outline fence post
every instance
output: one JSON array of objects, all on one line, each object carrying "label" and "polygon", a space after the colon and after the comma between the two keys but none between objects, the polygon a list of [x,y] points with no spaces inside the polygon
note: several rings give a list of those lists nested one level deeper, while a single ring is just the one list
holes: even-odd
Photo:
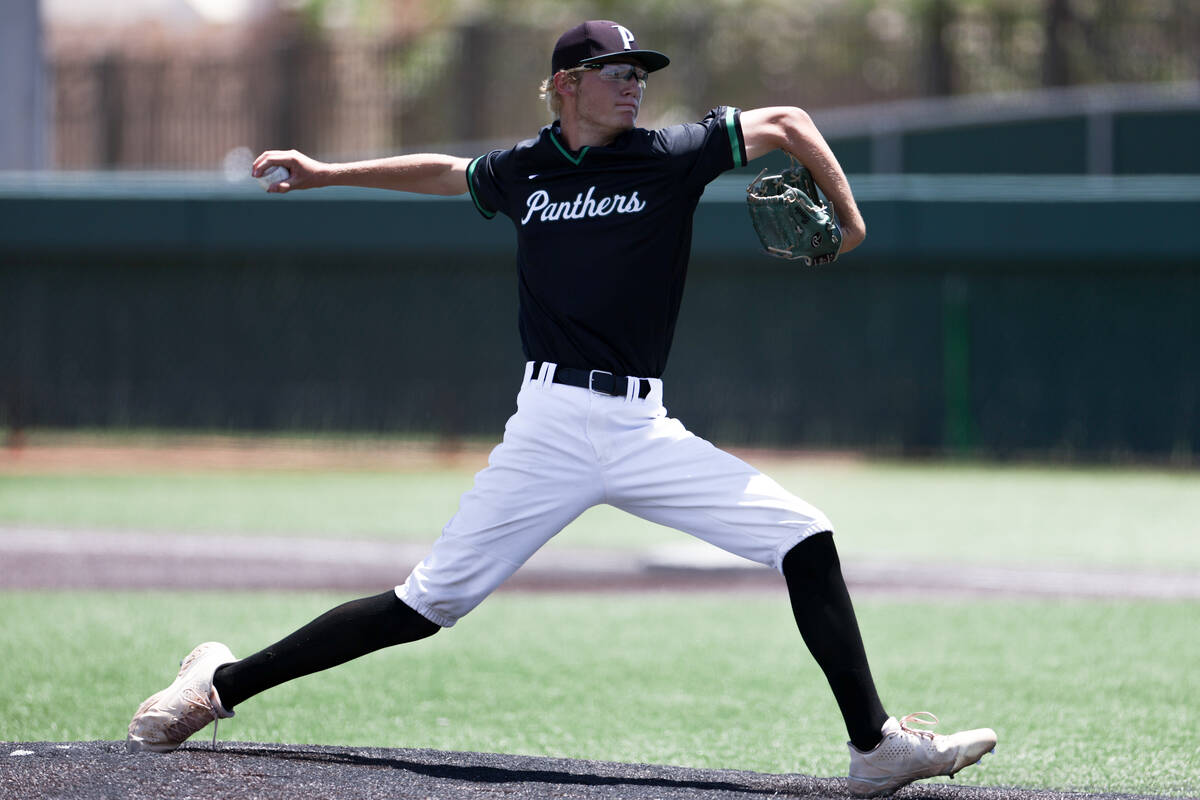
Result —
[{"label": "fence post", "polygon": [[943,449],[950,454],[967,455],[975,448],[976,440],[971,398],[971,371],[969,297],[968,281],[962,274],[950,273],[944,276],[942,283],[943,396],[944,400]]},{"label": "fence post", "polygon": [[297,125],[295,95],[299,88],[299,80],[297,74],[299,64],[297,39],[290,34],[281,38],[277,52],[278,57],[277,72],[279,79],[273,142],[270,146],[286,149],[300,147],[295,138]]},{"label": "fence post", "polygon": [[[458,86],[471,86],[490,79],[487,69],[489,62],[488,47],[495,33],[477,22],[462,26],[460,30],[461,42],[458,63]],[[454,102],[454,136],[459,141],[476,141],[482,138],[487,112],[483,99],[489,94],[485,91],[478,91],[474,102]]]},{"label": "fence post", "polygon": [[114,168],[120,165],[122,160],[124,125],[124,102],[122,82],[122,57],[114,51],[108,51],[99,61],[96,68],[99,102],[99,140],[97,149],[101,167]]},{"label": "fence post", "polygon": [[47,91],[42,29],[37,0],[20,0],[16,2],[5,2],[0,10],[0,106],[4,111],[0,116],[0,169],[39,169],[46,167],[49,136],[49,120],[46,110]]}]

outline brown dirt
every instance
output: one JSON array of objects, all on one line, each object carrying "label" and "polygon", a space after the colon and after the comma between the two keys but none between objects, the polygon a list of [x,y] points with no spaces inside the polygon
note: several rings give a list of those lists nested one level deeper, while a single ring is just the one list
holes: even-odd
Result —
[{"label": "brown dirt", "polygon": [[0,474],[54,474],[123,471],[177,471],[375,469],[413,470],[432,467],[455,468],[479,468],[485,465],[489,446],[467,442],[407,441],[204,435],[152,435],[118,438],[102,435],[67,435],[43,434],[20,437],[0,449]]},{"label": "brown dirt", "polygon": [[[488,455],[495,442],[486,440],[395,439],[358,437],[299,437],[262,435],[134,434],[122,435],[39,432],[16,435],[10,432],[0,451],[0,474],[96,473],[114,471],[171,471],[377,469],[414,470],[432,468],[479,469],[486,465]],[[756,464],[804,457],[829,463],[857,461],[859,457],[853,453],[738,449],[736,454]]]}]

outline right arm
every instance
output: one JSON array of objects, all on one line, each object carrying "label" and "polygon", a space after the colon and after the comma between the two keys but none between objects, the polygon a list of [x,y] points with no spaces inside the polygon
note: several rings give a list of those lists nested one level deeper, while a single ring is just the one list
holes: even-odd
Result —
[{"label": "right arm", "polygon": [[472,159],[436,154],[419,154],[398,156],[348,163],[327,163],[318,161],[295,150],[283,151],[265,151],[253,162],[252,173],[256,178],[269,167],[279,165],[286,167],[292,174],[289,178],[271,185],[267,191],[277,193],[328,186],[355,186],[439,195],[458,195],[468,192],[466,172]]}]

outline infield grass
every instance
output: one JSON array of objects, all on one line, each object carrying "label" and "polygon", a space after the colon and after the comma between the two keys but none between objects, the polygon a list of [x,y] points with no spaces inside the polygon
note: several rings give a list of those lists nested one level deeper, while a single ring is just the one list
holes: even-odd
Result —
[{"label": "infield grass", "polygon": [[[844,730],[823,678],[795,632],[784,594],[527,595],[500,593],[451,630],[419,643],[373,654],[350,664],[278,687],[246,702],[220,728],[221,740],[471,750],[838,776],[846,773]],[[999,750],[957,779],[964,784],[1109,791],[1188,797],[1200,795],[1200,637],[1195,636],[1200,604],[1192,602],[890,601],[868,598],[857,605],[881,695],[894,714],[927,709],[941,716],[944,730],[989,725],[999,732]],[[0,592],[5,631],[0,647],[5,679],[0,698],[0,741],[119,740],[139,701],[171,680],[181,657],[198,641],[218,637],[242,655],[263,646],[348,597],[296,594],[48,593]]]},{"label": "infield grass", "polygon": [[[1070,564],[1200,570],[1200,472],[1139,469],[893,463],[845,459],[780,458],[767,455],[747,458],[790,490],[821,508],[834,520],[843,556],[943,562]],[[481,462],[467,466],[427,466],[411,469],[265,469],[165,471],[157,468],[99,472],[85,468],[26,474],[12,468],[0,472],[0,523],[123,530],[394,539],[398,541],[432,542],[455,510]],[[641,548],[692,541],[687,537],[604,506],[589,510],[548,546]]]}]

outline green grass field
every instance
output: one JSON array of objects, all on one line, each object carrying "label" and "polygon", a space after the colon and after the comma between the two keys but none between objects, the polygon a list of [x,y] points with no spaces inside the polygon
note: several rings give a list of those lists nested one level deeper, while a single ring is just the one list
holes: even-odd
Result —
[{"label": "green grass field", "polygon": [[[525,595],[501,593],[454,628],[419,644],[393,649],[277,688],[247,702],[219,730],[224,740],[476,750],[838,776],[846,770],[844,731],[830,695],[793,627],[782,595]],[[861,621],[883,697],[894,714],[929,708],[950,728],[990,724],[1001,737],[997,753],[958,777],[960,783],[1195,796],[1200,790],[1200,740],[1198,603],[894,602],[872,599],[859,602]],[[284,634],[343,598],[329,596],[270,594],[4,593],[0,597],[6,632],[0,643],[6,689],[0,696],[0,741],[119,739],[138,701],[172,677],[180,657],[202,638],[222,638],[241,654]]]},{"label": "green grass field", "polygon": [[[223,739],[349,745],[412,746],[835,775],[846,772],[844,733],[829,691],[795,631],[782,594],[497,595],[449,632],[277,688],[244,704],[222,728]],[[894,714],[927,709],[941,716],[946,729],[989,724],[1001,735],[998,754],[959,776],[963,783],[1200,796],[1200,602],[1060,602],[1023,600],[891,601],[873,596],[858,600],[862,625],[882,695]],[[835,518],[842,557],[1136,567],[1200,570],[1200,473],[1181,471],[887,463],[850,460],[766,460],[761,468]],[[179,658],[198,641],[218,637],[243,654],[271,642],[347,597],[301,594],[44,593],[2,592],[0,654],[7,680],[0,696],[0,741],[118,739],[139,700],[171,678]],[[35,474],[0,470],[0,523],[247,535],[281,534],[432,541],[470,483],[472,469],[437,466],[420,469],[77,470]],[[551,546],[642,547],[688,539],[604,508],[589,511]]]},{"label": "green grass field", "polygon": [[[1132,566],[1200,570],[1200,473],[1141,469],[1080,469],[1009,466],[914,464],[801,459],[789,461],[769,459],[758,466],[794,492],[823,509],[835,522],[843,556],[994,563],[1029,562]],[[147,530],[371,538],[431,542],[457,508],[459,495],[471,486],[472,469],[442,467],[419,470],[278,470],[45,474],[0,474],[0,522]],[[591,509],[552,542],[551,546],[644,547],[687,540],[683,535],[640,521],[607,506]]]}]

